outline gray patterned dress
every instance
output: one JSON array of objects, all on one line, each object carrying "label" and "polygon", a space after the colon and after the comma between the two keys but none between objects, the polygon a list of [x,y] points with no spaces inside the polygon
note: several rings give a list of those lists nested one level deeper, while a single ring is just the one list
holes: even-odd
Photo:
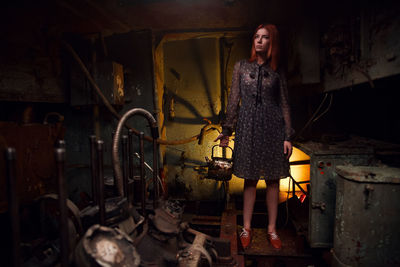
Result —
[{"label": "gray patterned dress", "polygon": [[283,75],[271,69],[267,63],[260,65],[255,61],[241,60],[235,64],[234,68],[231,88],[228,101],[226,117],[222,124],[222,133],[230,136],[235,130],[235,144],[233,156],[233,173],[238,177],[256,180],[260,179],[271,180],[277,180],[288,176],[289,172],[289,164],[284,154],[284,149],[283,144],[284,140],[289,140],[293,132],[291,126],[290,111],[288,103],[286,80]]}]

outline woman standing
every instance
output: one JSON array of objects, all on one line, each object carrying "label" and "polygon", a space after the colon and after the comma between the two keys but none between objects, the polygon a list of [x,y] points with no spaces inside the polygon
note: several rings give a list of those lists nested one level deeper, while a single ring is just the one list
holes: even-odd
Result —
[{"label": "woman standing", "polygon": [[268,212],[268,240],[275,249],[281,249],[281,241],[276,231],[276,225],[279,191],[279,179],[289,176],[289,164],[288,160],[292,152],[292,147],[290,139],[293,133],[291,126],[290,111],[288,103],[286,79],[278,69],[279,53],[279,38],[276,26],[271,24],[263,24],[258,26],[254,33],[250,59],[237,62],[234,67],[231,89],[228,99],[226,118],[222,124],[222,132],[215,141],[220,140],[220,146],[228,146],[230,136],[235,130],[235,144],[233,156],[233,172],[236,176],[244,179],[243,227],[240,237],[243,248],[247,248],[251,241],[251,222],[256,195],[256,185],[260,179],[264,179],[267,185],[266,201]]}]

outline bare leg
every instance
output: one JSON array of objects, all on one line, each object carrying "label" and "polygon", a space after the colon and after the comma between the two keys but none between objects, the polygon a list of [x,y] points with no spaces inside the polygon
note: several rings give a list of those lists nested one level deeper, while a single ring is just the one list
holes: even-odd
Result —
[{"label": "bare leg", "polygon": [[247,180],[247,178],[244,182],[244,188],[243,197],[244,201],[243,206],[243,220],[244,228],[247,229],[251,229],[251,222],[256,196],[256,186],[258,182],[258,180]]},{"label": "bare leg", "polygon": [[275,181],[267,182],[267,188],[266,201],[268,212],[268,216],[269,220],[268,221],[268,233],[275,233],[276,231],[276,224],[278,208],[279,194],[279,180]]}]

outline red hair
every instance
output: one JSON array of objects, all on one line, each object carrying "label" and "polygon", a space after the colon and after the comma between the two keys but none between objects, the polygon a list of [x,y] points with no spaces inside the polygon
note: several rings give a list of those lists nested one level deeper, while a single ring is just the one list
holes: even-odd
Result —
[{"label": "red hair", "polygon": [[255,61],[257,57],[255,49],[254,40],[256,34],[259,29],[263,28],[267,30],[269,34],[270,38],[270,42],[266,56],[265,60],[270,62],[270,67],[275,71],[277,70],[279,62],[279,34],[277,29],[275,25],[271,24],[260,24],[256,29],[253,35],[252,41],[251,56],[249,60],[251,62]]}]

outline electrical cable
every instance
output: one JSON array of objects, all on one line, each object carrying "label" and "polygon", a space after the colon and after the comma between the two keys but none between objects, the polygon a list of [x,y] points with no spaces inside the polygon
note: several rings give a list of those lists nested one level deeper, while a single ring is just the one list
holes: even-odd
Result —
[{"label": "electrical cable", "polygon": [[334,251],[334,249],[331,249],[331,253],[336,261],[343,267],[350,267],[353,265],[348,265],[344,263],[339,259]]},{"label": "electrical cable", "polygon": [[[291,178],[289,178],[288,183],[287,197],[285,206],[286,210],[286,215],[285,222],[283,227],[286,227],[288,222],[289,214],[288,204],[289,194],[290,190]],[[290,168],[289,171],[290,173]]]},{"label": "electrical cable", "polygon": [[331,107],[333,100],[333,93],[330,93],[330,101],[327,108],[319,115],[314,119],[313,118],[313,122],[314,122],[321,118],[324,114],[328,112]]},{"label": "electrical cable", "polygon": [[313,120],[318,113],[322,107],[327,98],[328,94],[329,93],[325,93],[324,97],[320,104],[316,110],[310,118],[305,125],[294,138],[295,140],[299,137],[300,137],[303,132],[313,121]]}]

